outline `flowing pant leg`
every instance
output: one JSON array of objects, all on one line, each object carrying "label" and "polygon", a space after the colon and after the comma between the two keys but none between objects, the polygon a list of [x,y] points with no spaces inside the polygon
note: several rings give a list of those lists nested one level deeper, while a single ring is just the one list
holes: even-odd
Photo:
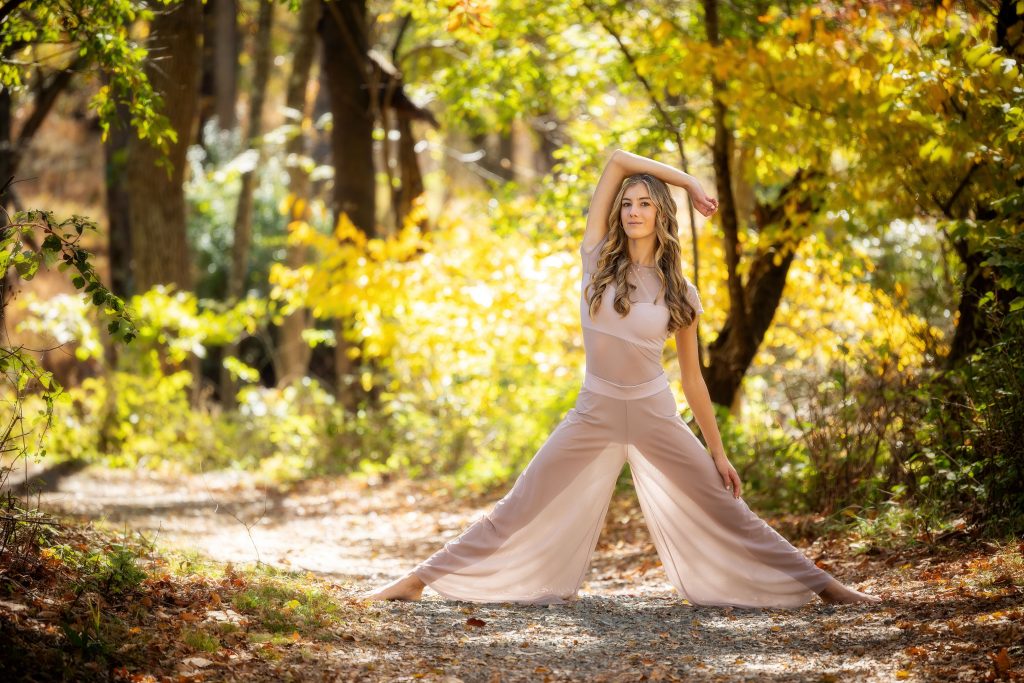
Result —
[{"label": "flowing pant leg", "polygon": [[624,402],[585,389],[580,390],[575,407],[566,415],[531,460],[507,494],[489,512],[415,568],[412,572],[443,597],[478,602],[558,603],[575,596],[583,580],[603,524],[616,480],[625,462],[625,443],[621,437],[625,426]]},{"label": "flowing pant leg", "polygon": [[728,605],[754,607],[797,607],[808,602],[831,581],[831,575],[818,567],[752,511],[742,499],[736,499],[726,488],[710,454],[680,417],[671,389],[667,388],[649,397],[629,402],[627,409],[627,438],[631,444],[627,454],[640,505],[669,579],[682,596],[697,605]]}]

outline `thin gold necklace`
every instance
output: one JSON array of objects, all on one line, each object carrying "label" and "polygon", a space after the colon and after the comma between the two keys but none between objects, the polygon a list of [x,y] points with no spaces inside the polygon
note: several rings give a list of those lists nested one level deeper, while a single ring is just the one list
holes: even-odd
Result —
[{"label": "thin gold necklace", "polygon": [[[633,270],[637,281],[644,291],[647,298],[650,298],[650,295],[645,284],[644,283],[636,264],[631,262],[633,266]],[[657,297],[655,297],[655,301],[649,303],[655,303]]]}]

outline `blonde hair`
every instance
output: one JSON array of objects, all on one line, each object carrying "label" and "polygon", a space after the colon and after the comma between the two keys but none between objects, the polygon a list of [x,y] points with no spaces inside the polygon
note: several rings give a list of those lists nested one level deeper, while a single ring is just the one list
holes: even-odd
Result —
[{"label": "blonde hair", "polygon": [[689,284],[682,274],[681,259],[681,248],[678,238],[677,206],[664,182],[650,174],[636,174],[626,178],[618,192],[608,219],[607,241],[598,257],[596,271],[589,282],[587,299],[591,317],[597,316],[605,289],[614,281],[615,289],[613,307],[623,318],[630,310],[629,294],[636,286],[626,281],[630,260],[627,247],[628,240],[621,221],[621,212],[623,197],[627,189],[639,183],[644,183],[656,208],[655,229],[656,243],[654,252],[658,276],[664,291],[663,299],[669,311],[668,333],[672,334],[678,329],[692,324],[697,311],[685,297]]}]

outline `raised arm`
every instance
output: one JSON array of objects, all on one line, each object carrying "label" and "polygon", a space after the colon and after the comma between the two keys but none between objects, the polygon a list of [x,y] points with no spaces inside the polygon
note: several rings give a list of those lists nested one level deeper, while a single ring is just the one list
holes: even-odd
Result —
[{"label": "raised arm", "polygon": [[590,204],[583,241],[583,248],[588,251],[597,245],[607,232],[608,218],[613,208],[612,204],[624,179],[629,175],[647,173],[671,185],[675,185],[684,189],[689,193],[695,209],[705,216],[709,216],[717,209],[718,201],[707,197],[696,178],[684,172],[667,165],[617,148],[607,162],[599,180]]}]

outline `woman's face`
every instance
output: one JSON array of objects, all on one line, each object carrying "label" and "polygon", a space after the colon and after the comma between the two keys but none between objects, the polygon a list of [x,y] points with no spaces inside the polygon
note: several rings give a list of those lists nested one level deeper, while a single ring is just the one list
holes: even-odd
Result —
[{"label": "woman's face", "polygon": [[621,222],[627,236],[631,239],[636,239],[646,237],[654,233],[656,222],[657,210],[645,183],[639,182],[627,188],[623,196],[621,210]]}]

